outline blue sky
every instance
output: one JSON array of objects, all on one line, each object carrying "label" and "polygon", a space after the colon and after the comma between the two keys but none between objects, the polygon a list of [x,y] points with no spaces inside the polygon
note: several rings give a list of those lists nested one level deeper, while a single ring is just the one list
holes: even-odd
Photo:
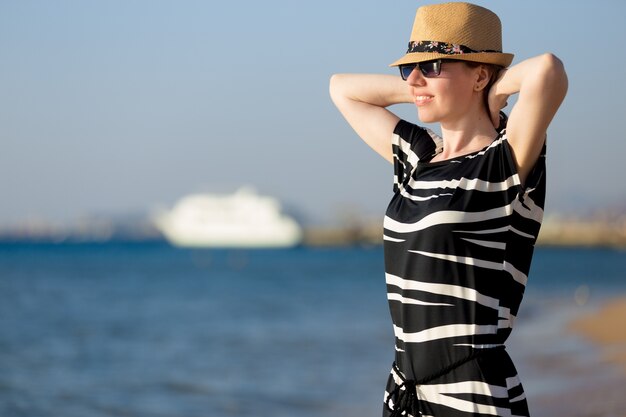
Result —
[{"label": "blue sky", "polygon": [[[328,79],[334,72],[375,72],[396,74],[387,64],[404,54],[416,8],[423,2],[358,0],[302,2],[281,0],[224,2],[131,0],[101,1],[0,1],[0,178],[0,226],[28,218],[67,222],[87,214],[117,214],[146,211],[158,205],[169,206],[182,196],[197,191],[230,192],[242,185],[253,185],[262,193],[273,195],[317,221],[332,220],[338,210],[355,209],[362,213],[381,216],[392,193],[392,166],[362,144],[333,107],[328,95]],[[626,117],[625,57],[621,50],[626,37],[626,2],[602,0],[596,2],[491,0],[475,2],[498,12],[504,26],[504,51],[516,53],[514,63],[549,50],[564,60],[571,81],[568,96],[549,131],[547,212],[582,212],[603,206],[626,206],[625,138],[621,127]],[[415,121],[415,109],[408,105],[395,107],[400,116]]]}]

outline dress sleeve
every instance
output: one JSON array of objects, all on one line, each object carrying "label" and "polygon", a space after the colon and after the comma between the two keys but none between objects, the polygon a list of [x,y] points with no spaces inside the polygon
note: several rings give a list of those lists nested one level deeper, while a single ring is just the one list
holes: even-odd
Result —
[{"label": "dress sleeve", "polygon": [[546,185],[546,144],[545,142],[540,154],[534,166],[523,185],[521,184],[510,145],[506,139],[504,149],[508,170],[515,173],[517,184],[517,191],[515,199],[511,201],[513,210],[512,227],[534,237],[533,242],[537,239],[543,216],[543,210],[545,205]]},{"label": "dress sleeve", "polygon": [[543,146],[540,154],[533,168],[529,174],[524,185],[521,201],[527,209],[535,206],[543,209],[545,204],[546,184],[546,160],[547,138]]},{"label": "dress sleeve", "polygon": [[400,184],[410,177],[416,166],[419,160],[429,160],[442,149],[442,139],[432,131],[413,124],[404,120],[400,120],[394,129],[392,137],[392,150],[394,159],[393,163],[394,167],[394,193],[398,190]]},{"label": "dress sleeve", "polygon": [[[545,201],[546,175],[546,159],[547,139],[546,139],[539,156],[527,178],[524,185],[522,186],[518,176],[519,188],[519,200],[523,203],[527,198],[536,199],[539,206],[542,208]],[[507,139],[504,148],[506,162],[509,170],[517,174],[517,169],[515,164],[511,147]]]}]

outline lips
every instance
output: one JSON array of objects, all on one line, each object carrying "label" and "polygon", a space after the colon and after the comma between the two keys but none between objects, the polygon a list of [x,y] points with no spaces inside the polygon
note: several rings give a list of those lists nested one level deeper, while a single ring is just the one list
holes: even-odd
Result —
[{"label": "lips", "polygon": [[432,101],[434,97],[429,95],[416,95],[414,101],[417,106],[424,105]]}]

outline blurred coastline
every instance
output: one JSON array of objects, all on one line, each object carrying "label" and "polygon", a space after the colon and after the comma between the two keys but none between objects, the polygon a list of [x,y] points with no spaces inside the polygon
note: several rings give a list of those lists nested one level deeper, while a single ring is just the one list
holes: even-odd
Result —
[{"label": "blurred coastline", "polygon": [[[163,241],[164,237],[147,214],[134,214],[119,216],[87,216],[65,224],[55,223],[39,218],[26,219],[12,224],[0,225],[0,242],[30,242],[63,243],[98,242],[121,241],[130,242]],[[568,215],[550,214],[545,217],[537,244],[539,246],[592,247],[626,248],[626,209],[618,210],[605,209],[585,215]],[[356,211],[349,213],[341,213],[340,220],[324,225],[303,225],[302,245],[307,246],[341,246],[364,245],[368,246],[382,244],[382,218],[365,216]]]},{"label": "blurred coastline", "polygon": [[[626,248],[626,213],[608,212],[599,212],[589,216],[567,216],[553,215],[545,217],[537,243],[538,246],[592,247]],[[314,246],[324,246],[362,244],[370,245],[382,243],[382,220],[360,220],[354,216],[351,221],[343,226],[313,227],[305,230],[305,243]]]}]

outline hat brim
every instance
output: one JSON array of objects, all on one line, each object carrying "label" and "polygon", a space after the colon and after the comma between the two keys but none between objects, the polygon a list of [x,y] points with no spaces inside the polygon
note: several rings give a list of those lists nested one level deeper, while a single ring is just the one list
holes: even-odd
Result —
[{"label": "hat brim", "polygon": [[408,53],[398,60],[389,65],[391,67],[405,64],[416,63],[439,59],[447,59],[467,61],[489,64],[495,64],[506,68],[510,65],[515,55],[507,53],[486,52],[455,54],[445,54],[433,52],[414,52],[412,53]]}]

